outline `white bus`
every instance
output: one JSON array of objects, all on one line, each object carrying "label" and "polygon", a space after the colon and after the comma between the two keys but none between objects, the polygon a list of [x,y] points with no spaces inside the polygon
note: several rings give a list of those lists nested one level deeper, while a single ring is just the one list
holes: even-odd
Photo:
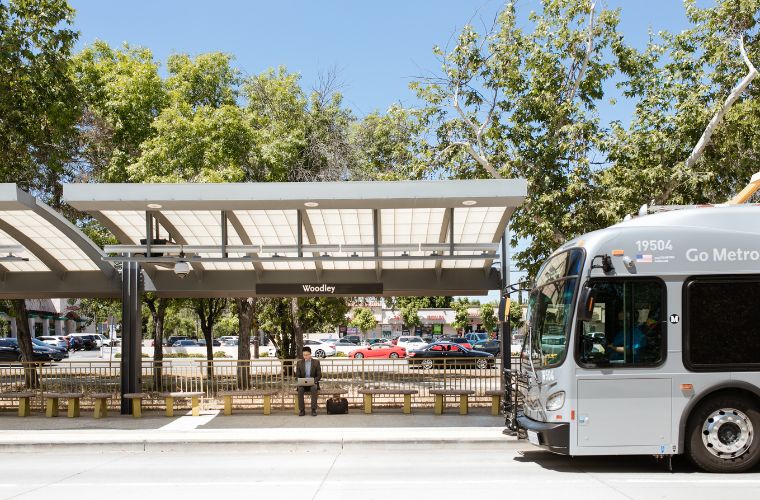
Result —
[{"label": "white bus", "polygon": [[721,207],[691,208],[642,216],[574,239],[557,250],[542,267],[529,300],[529,327],[519,369],[527,383],[521,391],[524,403],[518,423],[533,444],[556,453],[572,455],[622,455],[645,454],[664,456],[684,453],[701,469],[716,472],[738,472],[748,470],[760,461],[760,206],[738,205]]}]

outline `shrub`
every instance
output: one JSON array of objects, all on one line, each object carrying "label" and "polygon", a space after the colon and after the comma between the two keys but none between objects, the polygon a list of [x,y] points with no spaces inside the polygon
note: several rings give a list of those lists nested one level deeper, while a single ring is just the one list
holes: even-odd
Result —
[{"label": "shrub", "polygon": [[259,355],[260,358],[264,358],[269,357],[269,352],[267,351],[262,351],[264,352],[260,352]]},{"label": "shrub", "polygon": [[336,353],[336,357],[347,357],[348,355],[344,352],[339,351]]},{"label": "shrub", "polygon": [[223,351],[215,351],[213,355],[214,358],[231,358]]}]

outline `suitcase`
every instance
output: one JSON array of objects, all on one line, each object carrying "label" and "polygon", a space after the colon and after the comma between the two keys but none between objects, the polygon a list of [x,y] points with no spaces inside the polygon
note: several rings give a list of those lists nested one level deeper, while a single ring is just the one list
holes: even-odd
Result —
[{"label": "suitcase", "polygon": [[328,414],[348,414],[348,402],[346,398],[337,396],[335,396],[326,400],[326,409]]}]

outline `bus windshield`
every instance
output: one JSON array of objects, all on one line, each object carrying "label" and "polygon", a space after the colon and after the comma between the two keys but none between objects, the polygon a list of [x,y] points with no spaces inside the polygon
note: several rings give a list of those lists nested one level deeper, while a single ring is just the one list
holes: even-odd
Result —
[{"label": "bus windshield", "polygon": [[528,315],[532,332],[530,345],[525,347],[529,350],[528,354],[541,367],[550,367],[560,364],[564,359],[567,348],[577,284],[582,267],[584,254],[581,249],[572,249],[551,257],[541,269],[536,281],[536,286],[530,294]]}]

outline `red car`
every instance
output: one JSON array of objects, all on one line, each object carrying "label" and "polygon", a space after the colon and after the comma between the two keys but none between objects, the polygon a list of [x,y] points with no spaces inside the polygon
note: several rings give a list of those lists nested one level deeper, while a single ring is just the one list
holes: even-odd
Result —
[{"label": "red car", "polygon": [[394,359],[406,357],[406,348],[396,346],[386,343],[379,343],[366,347],[357,349],[350,352],[349,357],[358,359],[365,358],[390,358]]}]

